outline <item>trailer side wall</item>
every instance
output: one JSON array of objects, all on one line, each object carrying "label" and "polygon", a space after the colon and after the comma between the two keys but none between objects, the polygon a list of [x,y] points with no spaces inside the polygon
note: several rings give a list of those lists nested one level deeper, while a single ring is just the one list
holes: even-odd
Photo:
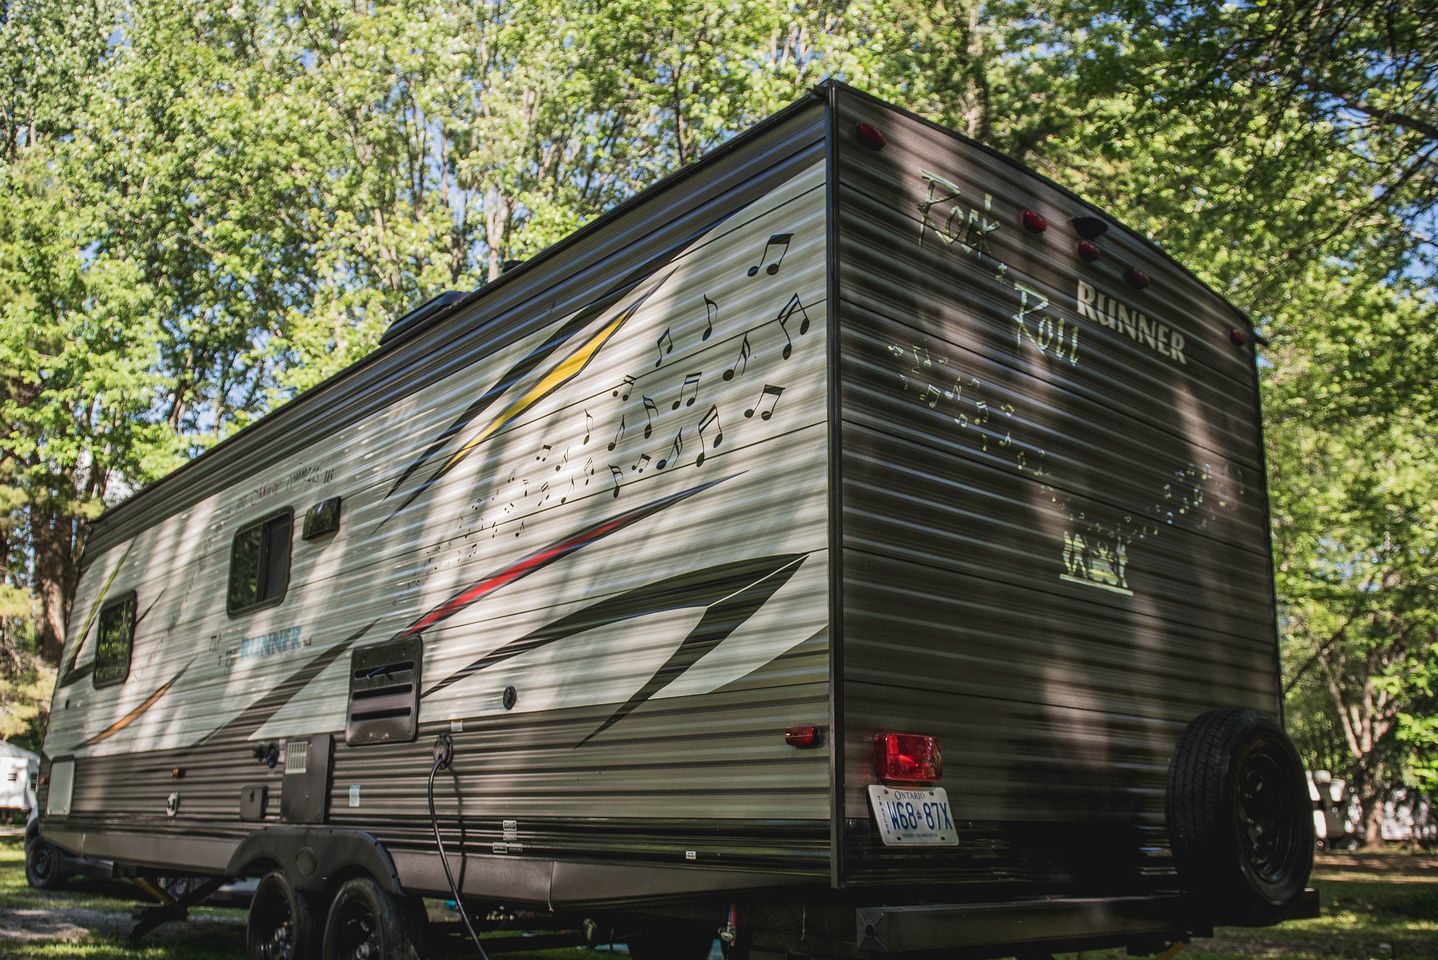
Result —
[{"label": "trailer side wall", "polygon": [[[254,830],[311,819],[373,833],[416,889],[440,890],[424,795],[435,735],[453,733],[457,760],[437,791],[451,848],[472,854],[465,889],[511,902],[602,902],[704,889],[829,878],[829,756],[785,743],[786,725],[824,722],[828,708],[828,496],[826,208],[822,109],[811,100],[508,278],[443,322],[401,339],[108,514],[94,531],[45,747],[52,764],[74,764],[70,802],[50,805],[46,836],[88,855],[179,870],[217,871]],[[395,676],[419,671],[418,741],[356,744],[350,684],[390,675],[353,658],[393,641]],[[267,518],[289,516],[291,562],[282,600],[234,613],[226,582],[239,530]],[[96,633],[108,603],[133,593],[137,612],[130,672],[115,686],[94,685]],[[339,496],[339,531],[304,539],[306,511]],[[240,819],[245,788],[268,789],[263,819]],[[290,803],[328,760],[306,812]],[[270,742],[280,750],[273,767],[252,753]],[[597,875],[580,861],[635,868]]]}]

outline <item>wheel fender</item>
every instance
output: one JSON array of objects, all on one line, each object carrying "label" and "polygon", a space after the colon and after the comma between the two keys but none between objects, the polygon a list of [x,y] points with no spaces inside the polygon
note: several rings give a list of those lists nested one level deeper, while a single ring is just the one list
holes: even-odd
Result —
[{"label": "wheel fender", "polygon": [[265,828],[250,835],[233,853],[225,870],[229,877],[254,874],[256,864],[274,864],[283,870],[294,888],[307,892],[322,892],[336,886],[358,869],[369,875],[385,891],[396,896],[405,895],[392,859],[380,842],[368,832],[322,828],[273,826]]}]

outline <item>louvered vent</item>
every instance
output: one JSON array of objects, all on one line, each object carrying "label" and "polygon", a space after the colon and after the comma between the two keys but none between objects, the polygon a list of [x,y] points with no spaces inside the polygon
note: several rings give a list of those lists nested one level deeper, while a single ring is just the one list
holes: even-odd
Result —
[{"label": "louvered vent", "polygon": [[422,650],[422,639],[415,636],[356,649],[352,654],[346,722],[346,743],[350,745],[410,741],[416,738]]}]

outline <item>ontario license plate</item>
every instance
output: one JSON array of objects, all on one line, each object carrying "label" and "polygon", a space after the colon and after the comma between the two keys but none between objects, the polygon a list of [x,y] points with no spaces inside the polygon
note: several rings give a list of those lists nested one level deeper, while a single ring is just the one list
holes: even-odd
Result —
[{"label": "ontario license plate", "polygon": [[943,788],[902,789],[871,784],[868,789],[871,806],[884,844],[896,846],[957,845],[958,839],[946,793]]}]

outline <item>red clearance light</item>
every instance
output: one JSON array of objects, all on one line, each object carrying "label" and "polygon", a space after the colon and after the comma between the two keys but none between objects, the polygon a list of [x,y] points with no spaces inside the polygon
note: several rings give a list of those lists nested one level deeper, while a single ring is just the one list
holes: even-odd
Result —
[{"label": "red clearance light", "polygon": [[1047,228],[1047,219],[1041,214],[1032,210],[1024,210],[1022,216],[1022,223],[1028,230],[1034,233],[1043,233]]},{"label": "red clearance light", "polygon": [[1129,267],[1125,274],[1125,278],[1129,284],[1137,289],[1146,289],[1149,285],[1150,281],[1146,273],[1134,267]]},{"label": "red clearance light", "polygon": [[1245,345],[1247,341],[1247,335],[1240,329],[1236,327],[1230,329],[1229,333],[1229,337],[1232,343],[1236,346],[1241,347]]},{"label": "red clearance light", "polygon": [[1101,257],[1101,253],[1096,244],[1089,240],[1080,240],[1077,246],[1077,250],[1080,257],[1087,262],[1097,262]]},{"label": "red clearance light", "polygon": [[785,729],[785,744],[796,747],[812,747],[819,744],[821,737],[820,728],[814,725],[796,725]]},{"label": "red clearance light", "polygon": [[855,127],[858,138],[867,146],[875,150],[883,148],[887,141],[885,135],[877,128],[866,122],[861,122]]},{"label": "red clearance light", "polygon": [[938,738],[923,735],[886,733],[875,736],[875,773],[880,780],[886,783],[915,783],[936,782],[942,778],[942,757]]}]

